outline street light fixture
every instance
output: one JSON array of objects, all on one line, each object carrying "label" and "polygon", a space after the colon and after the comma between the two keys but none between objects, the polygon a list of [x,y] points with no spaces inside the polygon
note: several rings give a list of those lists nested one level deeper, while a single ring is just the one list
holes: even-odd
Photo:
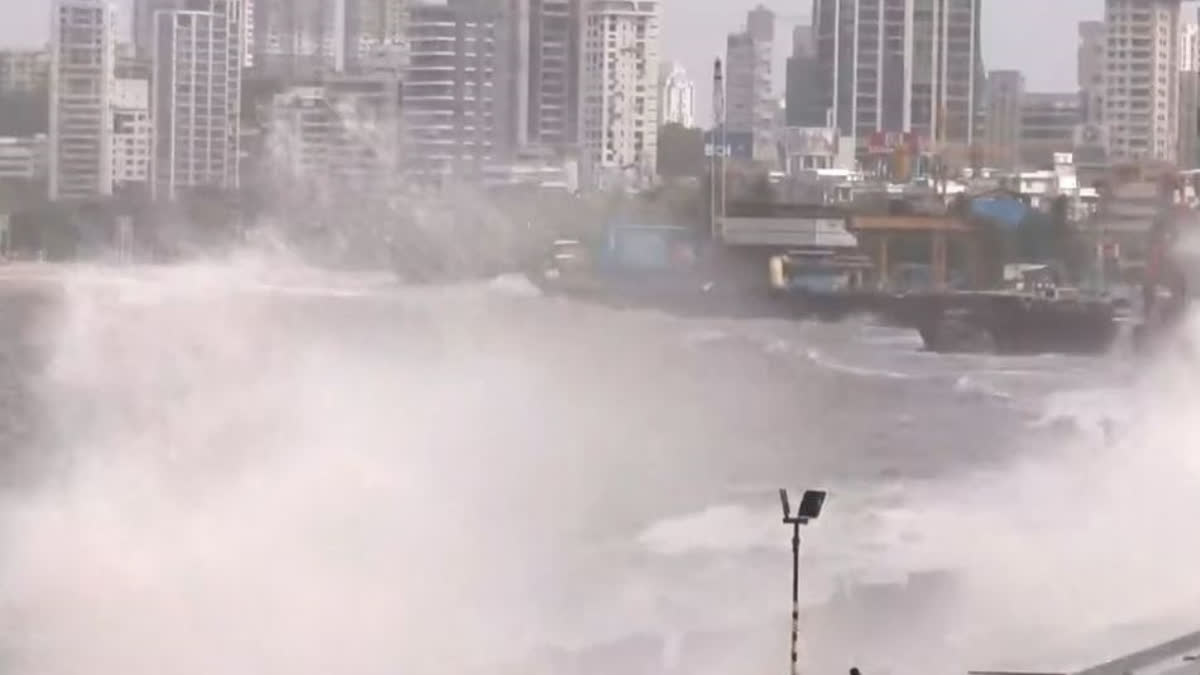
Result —
[{"label": "street light fixture", "polygon": [[799,547],[800,543],[799,530],[800,526],[818,518],[822,510],[827,494],[821,490],[806,490],[794,515],[786,489],[780,489],[779,493],[783,514],[783,523],[792,526],[792,551],[793,557],[791,634],[790,675],[798,675],[797,652],[799,613],[798,588]]}]

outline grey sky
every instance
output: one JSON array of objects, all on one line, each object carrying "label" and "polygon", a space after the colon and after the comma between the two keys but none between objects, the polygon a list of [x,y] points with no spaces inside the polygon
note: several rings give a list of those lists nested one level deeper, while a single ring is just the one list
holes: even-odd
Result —
[{"label": "grey sky", "polygon": [[[984,54],[987,69],[1019,69],[1025,72],[1031,89],[1041,91],[1069,91],[1075,88],[1076,23],[1081,20],[1101,18],[1104,0],[984,0]],[[709,118],[712,59],[723,55],[725,34],[743,24],[746,11],[760,0],[664,0],[664,58],[681,61],[698,84],[698,106],[701,119]],[[46,40],[49,23],[48,10],[51,0],[0,0],[0,45],[38,45]],[[782,61],[790,47],[790,25],[806,19],[811,6],[811,0],[761,0],[779,14],[778,70],[782,71]],[[132,0],[119,0],[118,4],[125,11]],[[776,81],[783,82],[781,72]]]}]

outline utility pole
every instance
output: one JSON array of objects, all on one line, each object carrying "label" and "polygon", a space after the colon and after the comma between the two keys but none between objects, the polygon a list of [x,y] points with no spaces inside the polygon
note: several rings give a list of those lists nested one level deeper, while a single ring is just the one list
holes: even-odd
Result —
[{"label": "utility pole", "polygon": [[798,509],[793,516],[787,491],[780,488],[779,495],[783,512],[783,523],[792,526],[792,551],[793,561],[791,599],[792,603],[791,622],[790,675],[798,675],[798,655],[797,651],[799,620],[798,574],[800,541],[799,532],[800,526],[818,518],[822,510],[827,493],[820,490],[805,490]]},{"label": "utility pole", "polygon": [[729,152],[727,136],[727,113],[726,108],[727,104],[725,82],[722,71],[718,70],[717,75],[716,87],[714,92],[717,102],[717,109],[720,133],[720,173],[721,177],[720,200],[720,217],[721,229],[718,234],[723,235],[724,220],[726,216],[727,188],[727,167]]},{"label": "utility pole", "polygon": [[[713,83],[713,127],[711,135],[710,178],[710,235],[714,243],[719,239],[718,222],[724,211],[724,166],[725,138],[724,125],[725,111],[724,81],[721,58],[714,60]],[[720,161],[720,180],[718,184],[718,161]]]},{"label": "utility pole", "polygon": [[708,151],[709,161],[710,213],[710,238],[715,242],[716,236],[717,193],[716,170],[717,128],[718,116],[716,102],[716,85],[720,78],[721,61],[718,57],[714,63],[714,69],[713,84],[714,88],[713,97],[713,122],[710,134]]}]

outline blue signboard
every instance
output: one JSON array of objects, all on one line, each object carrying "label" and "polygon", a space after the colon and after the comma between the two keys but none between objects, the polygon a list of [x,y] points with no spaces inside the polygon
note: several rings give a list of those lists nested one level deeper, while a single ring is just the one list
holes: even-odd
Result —
[{"label": "blue signboard", "polygon": [[[727,131],[724,135],[724,143],[725,151],[724,155],[737,159],[752,160],[754,140],[752,132],[741,132]],[[706,131],[704,138],[706,156],[713,156],[714,147],[719,149],[722,140],[720,129]]]},{"label": "blue signboard", "polygon": [[1025,219],[1031,208],[1021,200],[1014,197],[1001,195],[975,198],[970,202],[970,214],[975,217],[988,220],[1010,228],[1018,227]]}]

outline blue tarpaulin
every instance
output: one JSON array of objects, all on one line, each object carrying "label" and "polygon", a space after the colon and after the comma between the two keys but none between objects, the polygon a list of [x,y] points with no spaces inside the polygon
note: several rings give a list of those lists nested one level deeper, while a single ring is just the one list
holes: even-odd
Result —
[{"label": "blue tarpaulin", "polygon": [[1007,196],[977,197],[970,202],[970,214],[975,217],[985,219],[1010,228],[1017,228],[1026,220],[1031,208],[1018,198]]},{"label": "blue tarpaulin", "polygon": [[665,270],[685,268],[695,261],[697,252],[690,230],[686,228],[666,226],[618,225],[609,227],[607,245],[603,259],[608,267],[632,270]]}]

